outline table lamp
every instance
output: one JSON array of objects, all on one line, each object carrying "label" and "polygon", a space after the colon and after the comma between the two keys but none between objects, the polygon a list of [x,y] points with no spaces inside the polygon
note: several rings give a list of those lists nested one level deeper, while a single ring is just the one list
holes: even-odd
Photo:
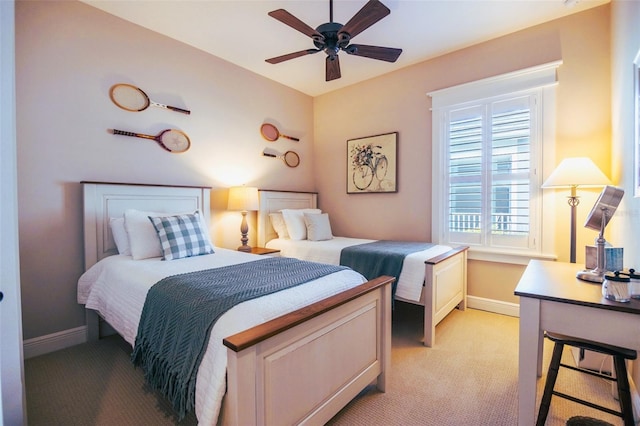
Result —
[{"label": "table lamp", "polygon": [[570,263],[576,263],[576,209],[579,203],[579,198],[576,194],[576,190],[578,186],[585,187],[593,187],[604,186],[610,183],[608,179],[593,162],[590,158],[584,157],[564,158],[543,184],[541,188],[570,188],[571,192],[568,198],[568,203],[571,208],[570,243]]},{"label": "table lamp", "polygon": [[242,237],[241,238],[242,245],[236,250],[250,253],[251,247],[247,245],[248,239],[248,226],[246,218],[247,212],[258,210],[259,205],[258,196],[258,189],[254,187],[239,186],[229,188],[228,205],[229,210],[241,211],[242,215],[242,220],[240,229]]}]

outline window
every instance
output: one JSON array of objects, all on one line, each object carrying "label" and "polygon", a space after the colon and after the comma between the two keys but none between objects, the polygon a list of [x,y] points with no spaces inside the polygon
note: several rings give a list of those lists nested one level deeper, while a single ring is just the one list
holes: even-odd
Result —
[{"label": "window", "polygon": [[485,253],[485,259],[505,261],[499,255],[528,257],[539,256],[545,251],[541,224],[542,220],[541,166],[543,162],[543,144],[547,150],[552,143],[553,115],[555,72],[559,62],[550,65],[438,91],[429,94],[433,99],[433,183],[438,182],[433,189],[433,238],[437,243],[453,245],[470,245],[470,257],[483,258],[477,253]]}]

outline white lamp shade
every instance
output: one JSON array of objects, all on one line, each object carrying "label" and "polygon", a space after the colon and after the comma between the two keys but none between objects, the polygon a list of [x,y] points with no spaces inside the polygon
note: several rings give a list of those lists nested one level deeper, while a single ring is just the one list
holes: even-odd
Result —
[{"label": "white lamp shade", "polygon": [[609,179],[605,176],[590,158],[586,157],[575,157],[562,160],[561,162],[543,184],[541,188],[554,188],[583,186],[604,186],[611,183]]},{"label": "white lamp shade", "polygon": [[241,186],[239,187],[232,187],[229,189],[228,204],[228,210],[245,211],[253,211],[258,210],[259,206],[258,192],[258,188],[252,187]]}]

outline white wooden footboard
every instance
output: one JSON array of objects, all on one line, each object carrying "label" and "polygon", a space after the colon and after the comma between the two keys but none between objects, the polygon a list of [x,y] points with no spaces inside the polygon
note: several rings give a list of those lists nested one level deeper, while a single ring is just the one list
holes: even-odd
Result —
[{"label": "white wooden footboard", "polygon": [[225,339],[224,343],[228,350],[227,380],[228,384],[222,415],[224,424],[243,425],[300,424],[324,424],[368,385],[375,381],[379,390],[384,391],[386,378],[390,365],[391,337],[391,283],[395,280],[390,277],[379,277],[350,290]]},{"label": "white wooden footboard", "polygon": [[[468,247],[459,247],[425,262],[425,282],[420,302],[424,307],[424,345],[431,348],[435,343],[435,326],[456,307],[462,310],[466,309],[467,285],[467,253]],[[401,298],[396,299],[412,303],[417,303]]]}]

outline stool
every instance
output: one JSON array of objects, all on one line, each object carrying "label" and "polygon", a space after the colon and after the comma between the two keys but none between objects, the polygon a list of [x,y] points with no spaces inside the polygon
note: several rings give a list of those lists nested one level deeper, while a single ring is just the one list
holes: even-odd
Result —
[{"label": "stool", "polygon": [[[629,381],[628,380],[625,359],[634,360],[637,356],[636,351],[555,333],[545,332],[545,337],[549,339],[555,343],[537,419],[536,426],[543,426],[548,415],[552,394],[592,408],[597,409],[622,418],[625,426],[634,426],[633,409],[631,401]],[[619,412],[554,390],[555,384],[560,366],[570,369],[617,382],[619,400],[621,411]],[[615,378],[603,374],[561,363],[561,358],[564,345],[571,346],[612,356],[614,362]]]},{"label": "stool", "polygon": [[614,426],[613,424],[597,419],[589,417],[581,416],[573,416],[566,422],[566,426]]}]

